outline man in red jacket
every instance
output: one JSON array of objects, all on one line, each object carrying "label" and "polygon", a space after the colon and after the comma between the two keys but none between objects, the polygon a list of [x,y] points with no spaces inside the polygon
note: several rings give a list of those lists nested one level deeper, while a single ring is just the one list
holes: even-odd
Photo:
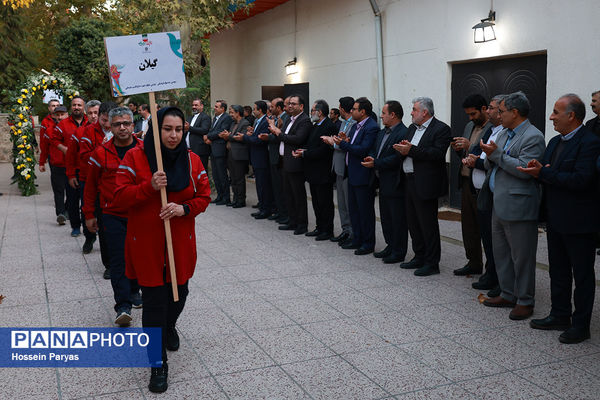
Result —
[{"label": "man in red jacket", "polygon": [[[110,110],[119,107],[113,102],[104,102],[100,104],[98,115],[98,121],[94,124],[89,125],[85,128],[80,140],[80,175],[84,180],[80,180],[81,191],[85,192],[85,180],[87,173],[89,157],[97,147],[112,137],[112,133],[108,115]],[[110,279],[108,254],[105,235],[102,222],[102,214],[100,210],[99,198],[96,196],[95,206],[97,222],[99,227],[98,233],[100,245],[102,263],[106,268],[103,275],[104,279]],[[90,254],[97,236],[94,235],[89,237],[86,236],[86,240],[82,248],[83,254]],[[82,202],[85,203],[85,197]]]},{"label": "man in red jacket", "polygon": [[53,192],[57,221],[59,225],[64,225],[67,219],[66,212],[65,192],[67,184],[65,169],[64,157],[63,153],[50,143],[58,124],[63,120],[69,117],[68,112],[66,107],[59,105],[54,110],[53,116],[54,124],[51,130],[45,132],[47,142],[49,166],[50,166],[51,185]]},{"label": "man in red jacket", "polygon": [[54,111],[61,103],[56,99],[51,99],[48,103],[48,115],[41,121],[40,125],[40,147],[39,168],[40,172],[45,172],[46,169],[45,164],[48,160],[49,152],[49,141],[50,135],[56,124],[54,117]]},{"label": "man in red jacket", "polygon": [[[99,108],[101,103],[97,100],[89,100],[85,106],[85,112],[87,119],[87,123],[82,123],[77,129],[75,133],[71,135],[71,138],[68,143],[66,157],[66,170],[69,186],[78,192],[77,200],[81,221],[85,221],[81,207],[83,200],[83,182],[85,182],[85,171],[88,169],[80,166],[80,148],[79,144],[86,126],[97,123]],[[84,222],[83,224],[83,231],[86,241],[95,241],[95,234],[88,231]]]},{"label": "man in red jacket", "polygon": [[137,281],[128,279],[125,275],[125,241],[127,229],[127,210],[114,203],[113,198],[116,188],[116,172],[127,151],[137,146],[142,146],[142,142],[132,135],[134,126],[132,113],[128,108],[120,107],[110,110],[109,115],[109,120],[113,137],[96,148],[89,158],[87,176],[84,194],[84,204],[83,208],[87,229],[93,232],[99,231],[94,204],[98,192],[100,196],[100,204],[106,237],[110,268],[110,277],[115,299],[115,310],[117,314],[115,324],[126,327],[131,321],[131,307],[139,308],[142,304]]},{"label": "man in red jacket", "polygon": [[[60,152],[60,157],[64,160],[59,173],[64,174],[64,181],[68,182],[67,178],[66,169],[67,165],[66,158],[69,142],[71,142],[71,138],[76,132],[79,127],[87,124],[87,118],[84,112],[85,102],[83,98],[79,96],[74,96],[71,102],[71,115],[58,123],[50,137],[50,150],[52,154]],[[76,237],[80,235],[81,221],[79,211],[79,194],[77,190],[68,184],[65,184],[67,204],[67,208],[70,224],[72,229],[71,236]],[[60,225],[64,225],[64,219],[61,224],[62,217],[58,215],[57,221]]]}]

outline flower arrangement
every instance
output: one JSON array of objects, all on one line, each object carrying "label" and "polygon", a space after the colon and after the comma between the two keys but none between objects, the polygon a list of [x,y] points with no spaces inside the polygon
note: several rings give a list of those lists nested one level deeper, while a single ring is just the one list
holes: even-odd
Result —
[{"label": "flower arrangement", "polygon": [[48,75],[41,73],[30,75],[22,85],[22,89],[13,92],[10,97],[12,105],[8,118],[14,155],[13,162],[20,191],[23,196],[29,196],[37,193],[35,185],[35,168],[36,162],[34,148],[35,136],[33,124],[31,103],[34,96],[43,94],[45,90],[52,90],[63,97],[71,99],[80,93],[75,89],[72,79],[66,74],[58,72]]}]

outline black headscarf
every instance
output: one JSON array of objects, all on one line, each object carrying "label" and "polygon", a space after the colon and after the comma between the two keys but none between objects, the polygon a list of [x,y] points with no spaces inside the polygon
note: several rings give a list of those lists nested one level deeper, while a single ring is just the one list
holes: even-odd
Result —
[{"label": "black headscarf", "polygon": [[[186,188],[189,184],[190,174],[188,153],[184,138],[182,139],[175,149],[169,149],[160,141],[161,150],[164,170],[167,176],[167,191],[172,192],[180,191]],[[157,165],[156,156],[153,133],[153,119],[150,119],[148,129],[144,139],[144,150],[147,157],[152,174],[158,170]],[[157,115],[159,135],[161,130],[165,114],[168,112],[179,117],[185,122],[184,114],[178,107],[168,107],[158,110]]]}]

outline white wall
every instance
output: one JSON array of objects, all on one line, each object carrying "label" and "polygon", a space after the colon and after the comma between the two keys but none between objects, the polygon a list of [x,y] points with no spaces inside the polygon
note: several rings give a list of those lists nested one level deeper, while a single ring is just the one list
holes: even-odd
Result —
[{"label": "white wall", "polygon": [[[495,0],[497,41],[475,44],[471,27],[488,14],[490,2],[481,0],[377,0],[382,12],[386,99],[398,99],[405,108],[405,124],[410,122],[408,112],[411,99],[417,96],[429,96],[434,100],[437,116],[446,122],[450,121],[451,62],[503,56],[545,50],[548,58],[546,112],[550,112],[557,97],[568,92],[578,93],[589,105],[591,92],[600,89],[600,42],[597,31],[600,14],[600,0]],[[211,92],[213,99],[224,98],[231,103],[250,104],[261,97],[261,86],[301,82],[310,82],[310,102],[322,97],[336,107],[338,98],[345,95],[369,97],[377,109],[377,76],[374,17],[368,0],[291,0],[281,6],[242,22],[232,28],[211,37]],[[295,54],[298,58],[299,74],[286,77],[284,66]],[[546,125],[547,139],[553,136],[552,123]],[[588,105],[588,117],[593,115]],[[295,35],[294,22],[297,9]]]}]

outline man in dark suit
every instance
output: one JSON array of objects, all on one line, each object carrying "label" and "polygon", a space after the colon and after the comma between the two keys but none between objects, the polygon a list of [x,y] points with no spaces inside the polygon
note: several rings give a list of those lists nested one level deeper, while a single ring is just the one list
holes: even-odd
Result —
[{"label": "man in dark suit", "polygon": [[225,205],[230,203],[230,198],[229,179],[227,171],[227,156],[226,141],[219,137],[219,133],[229,129],[231,125],[232,121],[231,117],[226,113],[227,109],[227,104],[222,100],[217,100],[214,107],[215,115],[210,129],[205,138],[205,143],[211,144],[211,156],[210,154],[213,181],[217,192],[217,196],[212,202],[218,205]]},{"label": "man in dark suit", "polygon": [[233,139],[236,134],[241,133],[242,135],[246,133],[249,126],[248,120],[243,117],[243,107],[240,105],[231,105],[229,113],[232,119],[232,124],[229,130],[221,132],[219,136],[227,141],[228,157],[228,168],[230,172],[231,182],[231,187],[233,194],[233,203],[230,205],[234,208],[240,208],[245,207],[246,199],[246,174],[248,171],[249,151],[247,143],[240,142]]},{"label": "man in dark suit", "polygon": [[448,179],[446,169],[446,153],[452,138],[450,127],[434,117],[433,101],[426,97],[420,97],[413,100],[412,115],[412,125],[408,128],[407,137],[393,148],[403,156],[402,168],[406,176],[405,186],[406,194],[406,212],[409,230],[412,240],[412,245],[415,256],[411,261],[401,264],[401,268],[408,269],[415,269],[415,276],[427,276],[439,273],[439,263],[441,255],[441,248],[438,218],[438,198],[448,193]]},{"label": "man in dark suit", "polygon": [[367,98],[362,97],[355,100],[352,110],[352,118],[357,122],[352,127],[348,136],[340,134],[334,137],[334,143],[339,146],[341,150],[346,151],[346,162],[348,173],[348,203],[353,233],[353,241],[342,246],[345,249],[355,249],[354,255],[363,255],[373,253],[375,245],[375,223],[374,200],[374,189],[370,184],[373,171],[361,165],[374,143],[379,131],[379,126],[370,116],[372,112],[372,104]]},{"label": "man in dark suit", "polygon": [[321,140],[321,136],[331,136],[337,133],[335,126],[328,117],[329,107],[325,100],[316,100],[311,109],[311,120],[313,124],[305,149],[299,149],[292,153],[295,158],[304,157],[304,167],[305,179],[309,184],[313,208],[316,219],[316,229],[306,233],[306,236],[313,237],[318,241],[327,240],[333,236],[334,208],[333,197],[333,177],[331,171],[331,165],[333,154],[333,149]]},{"label": "man in dark suit", "polygon": [[[476,274],[481,274],[483,267],[481,245],[481,238],[477,210],[477,192],[472,183],[472,170],[461,163],[458,175],[458,186],[461,190],[461,228],[466,257],[468,261],[466,265],[453,271],[455,275],[462,276]],[[487,113],[488,102],[481,94],[474,94],[467,97],[463,102],[462,106],[470,121],[465,126],[462,136],[453,138],[451,145],[457,156],[463,159],[477,147],[484,134],[489,133],[492,125],[489,121]]]},{"label": "man in dark suit", "polygon": [[[551,281],[551,312],[546,318],[531,320],[530,325],[533,329],[554,330],[564,330],[558,339],[563,343],[578,343],[590,338],[590,325],[595,293],[595,276],[594,272],[595,252],[595,234],[600,224],[598,181],[596,169],[596,161],[600,155],[600,139],[582,125],[585,115],[585,105],[577,95],[568,94],[558,98],[550,118],[558,135],[551,139],[541,160],[530,160],[526,168],[518,167],[519,170],[536,178],[542,183],[545,197],[543,202],[542,213],[546,215],[549,265],[549,273]],[[571,302],[573,277],[575,281],[574,302],[576,311],[572,312]]]},{"label": "man in dark suit", "polygon": [[272,187],[271,181],[268,145],[266,141],[260,139],[259,136],[268,134],[269,130],[269,124],[266,116],[267,108],[266,102],[259,100],[254,103],[253,110],[254,122],[253,127],[249,127],[245,135],[239,134],[234,136],[234,140],[243,141],[250,144],[250,159],[253,169],[256,181],[256,187],[259,204],[259,211],[251,214],[255,219],[266,219],[271,215],[273,206]]},{"label": "man in dark suit", "polygon": [[[285,199],[283,194],[282,167],[282,156],[279,155],[279,148],[280,144],[275,135],[269,134],[260,137],[270,143],[268,145],[270,160],[270,167],[275,213],[268,218],[271,220],[276,220],[279,224],[284,224],[288,222],[287,211],[285,203]],[[283,99],[276,98],[271,101],[271,112],[270,119],[272,119],[276,127],[281,128],[284,123],[283,118],[285,113],[284,109],[285,107]]]},{"label": "man in dark suit", "polygon": [[600,91],[595,91],[597,92],[592,93],[592,98],[591,105],[592,111],[597,115],[588,121],[585,125],[586,129],[600,137]]},{"label": "man in dark suit", "polygon": [[405,196],[403,184],[403,175],[400,169],[401,163],[401,156],[392,148],[393,144],[401,142],[406,137],[407,127],[402,123],[403,109],[398,101],[391,100],[386,102],[382,110],[381,119],[385,127],[379,133],[375,142],[369,154],[362,163],[364,167],[373,168],[375,173],[372,177],[371,184],[372,188],[379,187],[379,200],[380,216],[383,233],[387,246],[381,251],[374,254],[375,258],[382,258],[384,263],[396,263],[404,261],[407,251],[408,231],[405,206]]},{"label": "man in dark suit", "polygon": [[280,226],[279,230],[293,230],[295,235],[305,234],[308,230],[307,200],[305,187],[303,159],[293,157],[292,152],[305,146],[312,127],[310,119],[304,111],[305,102],[301,95],[292,95],[289,99],[288,111],[290,118],[282,128],[278,128],[272,123],[269,127],[270,132],[278,137],[279,145],[279,153],[283,158],[283,188],[289,220],[288,224]]},{"label": "man in dark suit", "polygon": [[341,114],[339,109],[337,108],[332,108],[330,112],[329,117],[334,124],[334,125],[336,129],[336,133],[340,131],[341,129],[342,122],[340,118]]},{"label": "man in dark suit", "polygon": [[188,120],[184,128],[186,132],[186,143],[189,149],[190,149],[200,157],[204,167],[206,170],[208,168],[208,164],[211,147],[204,142],[204,136],[208,133],[211,126],[211,118],[203,111],[204,105],[200,99],[194,99],[192,103],[192,115]]}]

